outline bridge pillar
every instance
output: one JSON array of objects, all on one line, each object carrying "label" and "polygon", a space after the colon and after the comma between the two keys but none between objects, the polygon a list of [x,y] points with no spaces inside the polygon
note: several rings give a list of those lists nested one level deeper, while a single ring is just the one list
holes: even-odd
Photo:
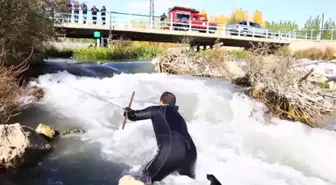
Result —
[{"label": "bridge pillar", "polygon": [[210,47],[210,49],[213,49],[213,46],[215,45],[211,44]]},{"label": "bridge pillar", "polygon": [[197,45],[196,47],[196,51],[199,52],[200,50],[200,45]]},{"label": "bridge pillar", "polygon": [[99,46],[104,47],[104,41],[105,41],[103,37],[101,37],[100,41],[101,39],[100,44],[101,45]]},{"label": "bridge pillar", "polygon": [[203,50],[206,50],[207,47],[208,46],[204,44],[203,46]]}]

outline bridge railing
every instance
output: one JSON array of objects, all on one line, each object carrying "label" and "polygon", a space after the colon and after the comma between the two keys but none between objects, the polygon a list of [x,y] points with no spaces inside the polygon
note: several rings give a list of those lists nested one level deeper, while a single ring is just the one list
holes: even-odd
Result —
[{"label": "bridge railing", "polygon": [[77,15],[73,10],[71,13],[55,13],[49,17],[57,23],[75,23],[81,25],[79,26],[85,28],[85,25],[99,25],[99,27],[104,27],[108,29],[112,27],[124,28],[129,30],[136,28],[156,29],[167,30],[178,30],[202,32],[205,34],[210,34],[231,35],[239,37],[247,36],[254,37],[263,37],[266,39],[295,40],[336,40],[336,29],[312,30],[300,30],[271,32],[267,30],[266,33],[257,32],[253,27],[251,32],[243,32],[239,25],[236,30],[229,30],[226,24],[216,24],[216,26],[212,26],[208,23],[195,23],[195,21],[187,20],[188,21],[174,19],[170,19],[170,21],[160,21],[160,17],[156,16],[151,18],[147,15],[123,13],[117,12],[106,12],[105,16],[101,12],[97,12],[96,15],[89,11],[85,15],[81,9]]}]

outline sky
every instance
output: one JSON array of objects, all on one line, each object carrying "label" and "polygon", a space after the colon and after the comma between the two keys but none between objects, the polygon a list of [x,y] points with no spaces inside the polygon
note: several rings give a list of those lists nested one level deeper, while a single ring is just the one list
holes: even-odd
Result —
[{"label": "sky", "polygon": [[[303,26],[305,21],[311,16],[321,15],[324,13],[326,19],[332,18],[336,21],[336,0],[154,0],[155,4],[155,15],[158,16],[165,12],[167,15],[168,8],[169,8],[175,5],[183,5],[195,8],[199,10],[205,9],[209,15],[213,15],[218,16],[222,14],[228,16],[232,13],[234,9],[241,8],[248,11],[250,17],[256,9],[263,12],[264,19],[270,21],[290,20],[294,20],[301,26]],[[144,14],[149,15],[149,8],[150,0],[85,0],[85,1],[90,9],[94,4],[99,8],[104,5],[110,11],[129,13]]]}]

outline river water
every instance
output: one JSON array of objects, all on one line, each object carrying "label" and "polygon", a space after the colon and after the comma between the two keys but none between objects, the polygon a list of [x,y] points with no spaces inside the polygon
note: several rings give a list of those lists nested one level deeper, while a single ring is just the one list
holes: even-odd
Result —
[{"label": "river water", "polygon": [[[40,76],[32,83],[44,88],[46,93],[42,101],[27,110],[15,120],[35,127],[40,122],[51,125],[60,130],[71,127],[79,127],[87,130],[85,134],[62,137],[54,142],[55,151],[44,158],[37,165],[15,173],[0,176],[3,185],[116,185],[119,174],[124,170],[135,170],[151,159],[157,148],[152,127],[150,121],[127,122],[125,130],[120,130],[123,119],[122,110],[118,107],[96,99],[77,90],[85,91],[110,101],[117,105],[124,107],[128,104],[131,93],[135,90],[135,96],[132,108],[139,109],[158,103],[158,99],[163,91],[171,91],[176,94],[181,113],[187,121],[189,130],[196,144],[198,151],[198,157],[196,175],[196,181],[183,176],[171,175],[158,184],[176,185],[180,184],[201,185],[210,184],[206,178],[206,174],[214,174],[224,185],[327,185],[336,184],[336,133],[331,131],[309,128],[302,124],[275,119],[268,122],[263,119],[262,114],[263,105],[242,94],[238,88],[226,81],[211,79],[169,75],[152,73],[154,68],[149,62],[125,63],[115,63],[93,66],[86,64],[62,64],[58,61],[49,63],[49,67],[43,70],[46,74]],[[69,71],[62,71],[51,73],[63,68]]]}]

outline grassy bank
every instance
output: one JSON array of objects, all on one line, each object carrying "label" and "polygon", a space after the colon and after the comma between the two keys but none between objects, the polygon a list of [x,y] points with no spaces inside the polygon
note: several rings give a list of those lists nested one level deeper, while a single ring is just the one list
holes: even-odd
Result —
[{"label": "grassy bank", "polygon": [[137,42],[121,41],[123,42],[118,42],[111,46],[107,47],[87,47],[71,49],[68,48],[60,49],[53,47],[47,47],[45,50],[46,55],[50,57],[61,58],[72,58],[77,60],[94,61],[103,61],[124,60],[128,59],[149,60],[154,58],[171,47],[177,47],[177,44],[156,43],[144,42]]},{"label": "grassy bank", "polygon": [[[163,52],[173,47],[181,47],[181,44],[154,43],[148,42],[136,42],[122,41],[124,42],[119,42],[109,47],[89,47],[73,49],[66,48],[60,49],[53,47],[47,47],[45,50],[46,55],[50,57],[61,58],[72,58],[77,60],[94,61],[104,61],[123,60],[128,59],[149,60],[154,58]],[[293,52],[287,47],[283,47],[274,53],[277,56],[283,56],[292,57],[296,59],[301,59],[305,58],[313,60],[331,60],[336,59],[335,52],[336,54],[336,50],[332,48],[318,49],[320,48],[309,48],[304,50],[300,50]],[[249,50],[237,49],[229,49],[221,48],[220,51],[223,54],[230,56],[233,59],[246,59],[253,55],[254,51]],[[209,49],[209,50],[200,51],[199,54],[203,56],[209,56],[219,52],[214,50]]]}]

